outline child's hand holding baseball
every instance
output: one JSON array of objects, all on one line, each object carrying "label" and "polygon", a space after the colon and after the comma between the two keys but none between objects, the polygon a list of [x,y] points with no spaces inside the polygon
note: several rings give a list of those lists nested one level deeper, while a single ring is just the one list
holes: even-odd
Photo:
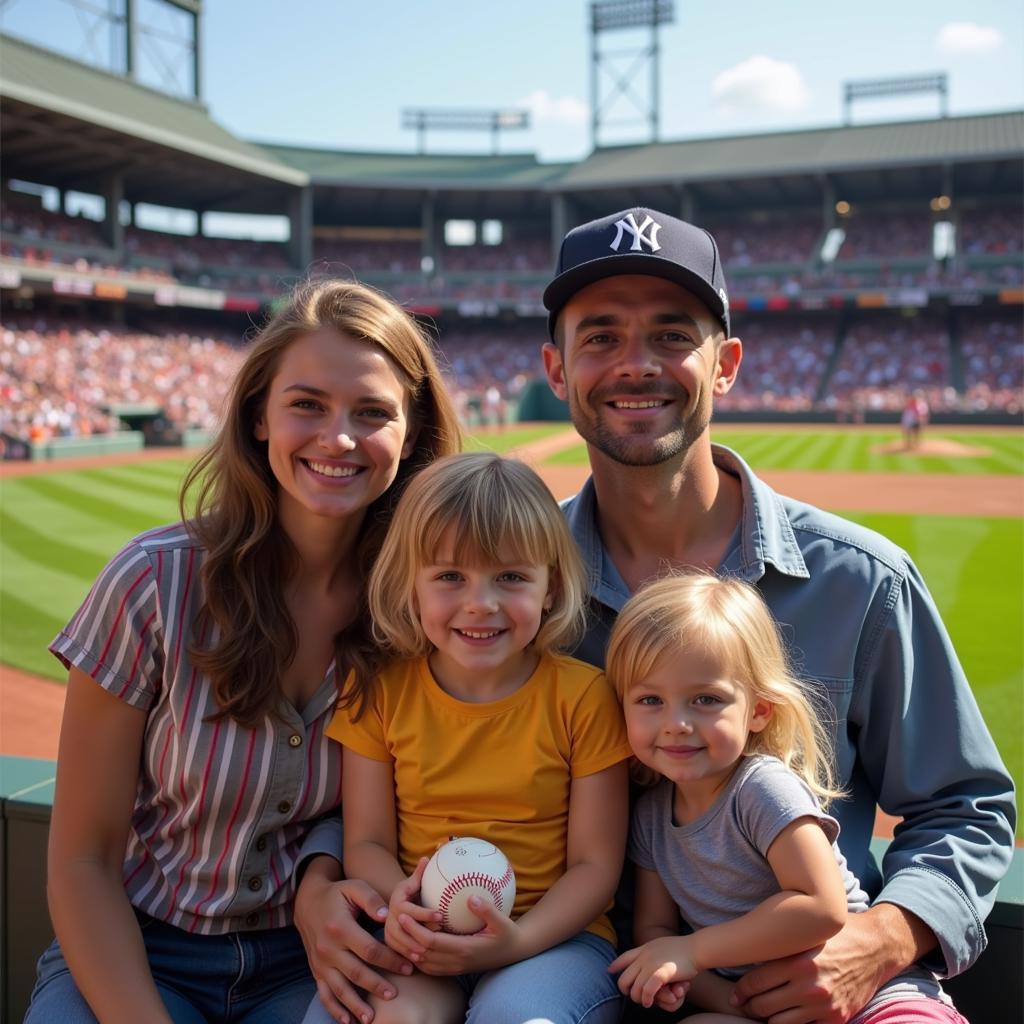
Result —
[{"label": "child's hand holding baseball", "polygon": [[391,949],[415,963],[422,955],[424,950],[400,924],[402,918],[412,919],[429,931],[438,931],[441,926],[441,912],[420,906],[415,900],[420,889],[423,872],[428,862],[428,858],[422,857],[411,875],[393,889],[389,903],[388,914],[385,923],[385,941]]},{"label": "child's hand holding baseball", "polygon": [[426,931],[411,915],[399,921],[414,949],[423,949],[422,954],[415,962],[418,969],[429,975],[448,976],[492,970],[523,959],[531,954],[525,947],[525,940],[520,925],[505,915],[488,900],[473,896],[468,903],[470,910],[484,921],[485,928],[471,935],[455,935],[436,930]]}]

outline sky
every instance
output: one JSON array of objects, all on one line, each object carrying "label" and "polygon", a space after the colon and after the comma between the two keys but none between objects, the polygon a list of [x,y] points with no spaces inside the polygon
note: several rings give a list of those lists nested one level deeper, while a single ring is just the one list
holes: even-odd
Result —
[{"label": "sky", "polygon": [[[201,44],[202,97],[215,121],[248,139],[356,150],[416,151],[416,132],[401,128],[401,112],[408,107],[530,110],[532,127],[503,135],[503,152],[534,152],[543,161],[572,161],[591,151],[589,0],[517,0],[509,5],[480,0],[230,0],[205,0]],[[1024,5],[1017,0],[855,0],[792,0],[770,5],[760,0],[675,0],[675,20],[659,30],[662,140],[838,125],[843,119],[842,82],[946,71],[951,115],[1024,108]],[[7,0],[0,9],[0,28],[81,55],[101,56],[110,34],[64,0]],[[609,119],[633,118],[635,123],[606,128],[599,140],[605,144],[648,140],[649,127],[639,119],[648,95],[648,73],[631,79],[642,103],[613,98],[612,71],[622,75],[649,36],[649,29],[602,33],[600,51],[620,50],[620,57],[602,59],[601,94]],[[933,117],[939,114],[939,97],[927,94],[892,100],[861,100],[853,106],[853,123]],[[428,133],[428,152],[491,151],[489,133]],[[156,0],[136,0],[139,11],[159,29],[178,30],[181,15],[163,12]]]}]

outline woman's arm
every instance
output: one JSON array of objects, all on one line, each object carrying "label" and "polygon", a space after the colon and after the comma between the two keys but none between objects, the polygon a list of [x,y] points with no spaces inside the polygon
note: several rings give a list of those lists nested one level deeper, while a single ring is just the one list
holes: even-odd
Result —
[{"label": "woman's arm", "polygon": [[80,670],[71,667],[61,729],[55,799],[49,837],[48,868],[48,905],[57,936],[78,988],[99,1020],[171,1022],[152,978],[141,933],[123,885],[122,870],[139,775],[147,713],[120,701]]},{"label": "woman's arm", "polygon": [[500,914],[491,905],[477,901],[475,906],[486,925],[482,932],[466,937],[429,932],[412,924],[405,927],[423,952],[418,965],[427,974],[448,975],[489,970],[533,956],[579,933],[605,910],[613,897],[624,859],[628,814],[626,763],[622,762],[596,773],[572,780],[569,804],[566,871],[530,911],[514,922]]},{"label": "woman's arm", "polygon": [[847,902],[844,884],[830,843],[817,822],[805,816],[789,824],[771,844],[766,857],[782,889],[749,912],[731,921],[703,928],[690,935],[657,938],[620,956],[611,967],[622,971],[619,987],[645,1006],[662,985],[673,981],[688,980],[703,970],[771,960],[820,945],[841,929],[847,918]]}]

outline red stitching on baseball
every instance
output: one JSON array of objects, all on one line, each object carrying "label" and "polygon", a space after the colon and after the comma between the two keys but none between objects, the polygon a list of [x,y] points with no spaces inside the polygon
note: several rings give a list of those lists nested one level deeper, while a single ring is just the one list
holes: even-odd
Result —
[{"label": "red stitching on baseball", "polygon": [[448,911],[454,898],[461,890],[474,885],[485,889],[492,897],[495,904],[499,911],[504,912],[504,902],[503,889],[512,879],[511,867],[507,866],[504,875],[499,879],[476,872],[460,875],[446,884],[440,895],[438,909],[442,911],[444,927],[451,932],[458,934],[467,934],[454,928],[448,916]]}]

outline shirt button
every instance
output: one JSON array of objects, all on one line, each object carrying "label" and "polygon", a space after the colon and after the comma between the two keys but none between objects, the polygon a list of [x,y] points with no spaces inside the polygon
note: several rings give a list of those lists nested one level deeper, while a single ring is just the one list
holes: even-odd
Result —
[{"label": "shirt button", "polygon": [[297,734],[293,734],[289,736],[288,742],[291,747],[296,748],[302,745],[303,739],[301,735]]},{"label": "shirt button", "polygon": [[288,813],[291,809],[291,804],[288,800],[284,800],[279,803],[277,808],[280,814],[284,814]]},{"label": "shirt button", "polygon": [[267,840],[266,836],[260,836],[256,843],[256,849],[261,852],[265,850],[267,846]]},{"label": "shirt button", "polygon": [[261,890],[263,883],[261,878],[253,876],[248,880],[248,888],[254,892]]},{"label": "shirt button", "polygon": [[259,913],[248,913],[245,918],[245,922],[247,926],[254,927],[259,924]]}]

